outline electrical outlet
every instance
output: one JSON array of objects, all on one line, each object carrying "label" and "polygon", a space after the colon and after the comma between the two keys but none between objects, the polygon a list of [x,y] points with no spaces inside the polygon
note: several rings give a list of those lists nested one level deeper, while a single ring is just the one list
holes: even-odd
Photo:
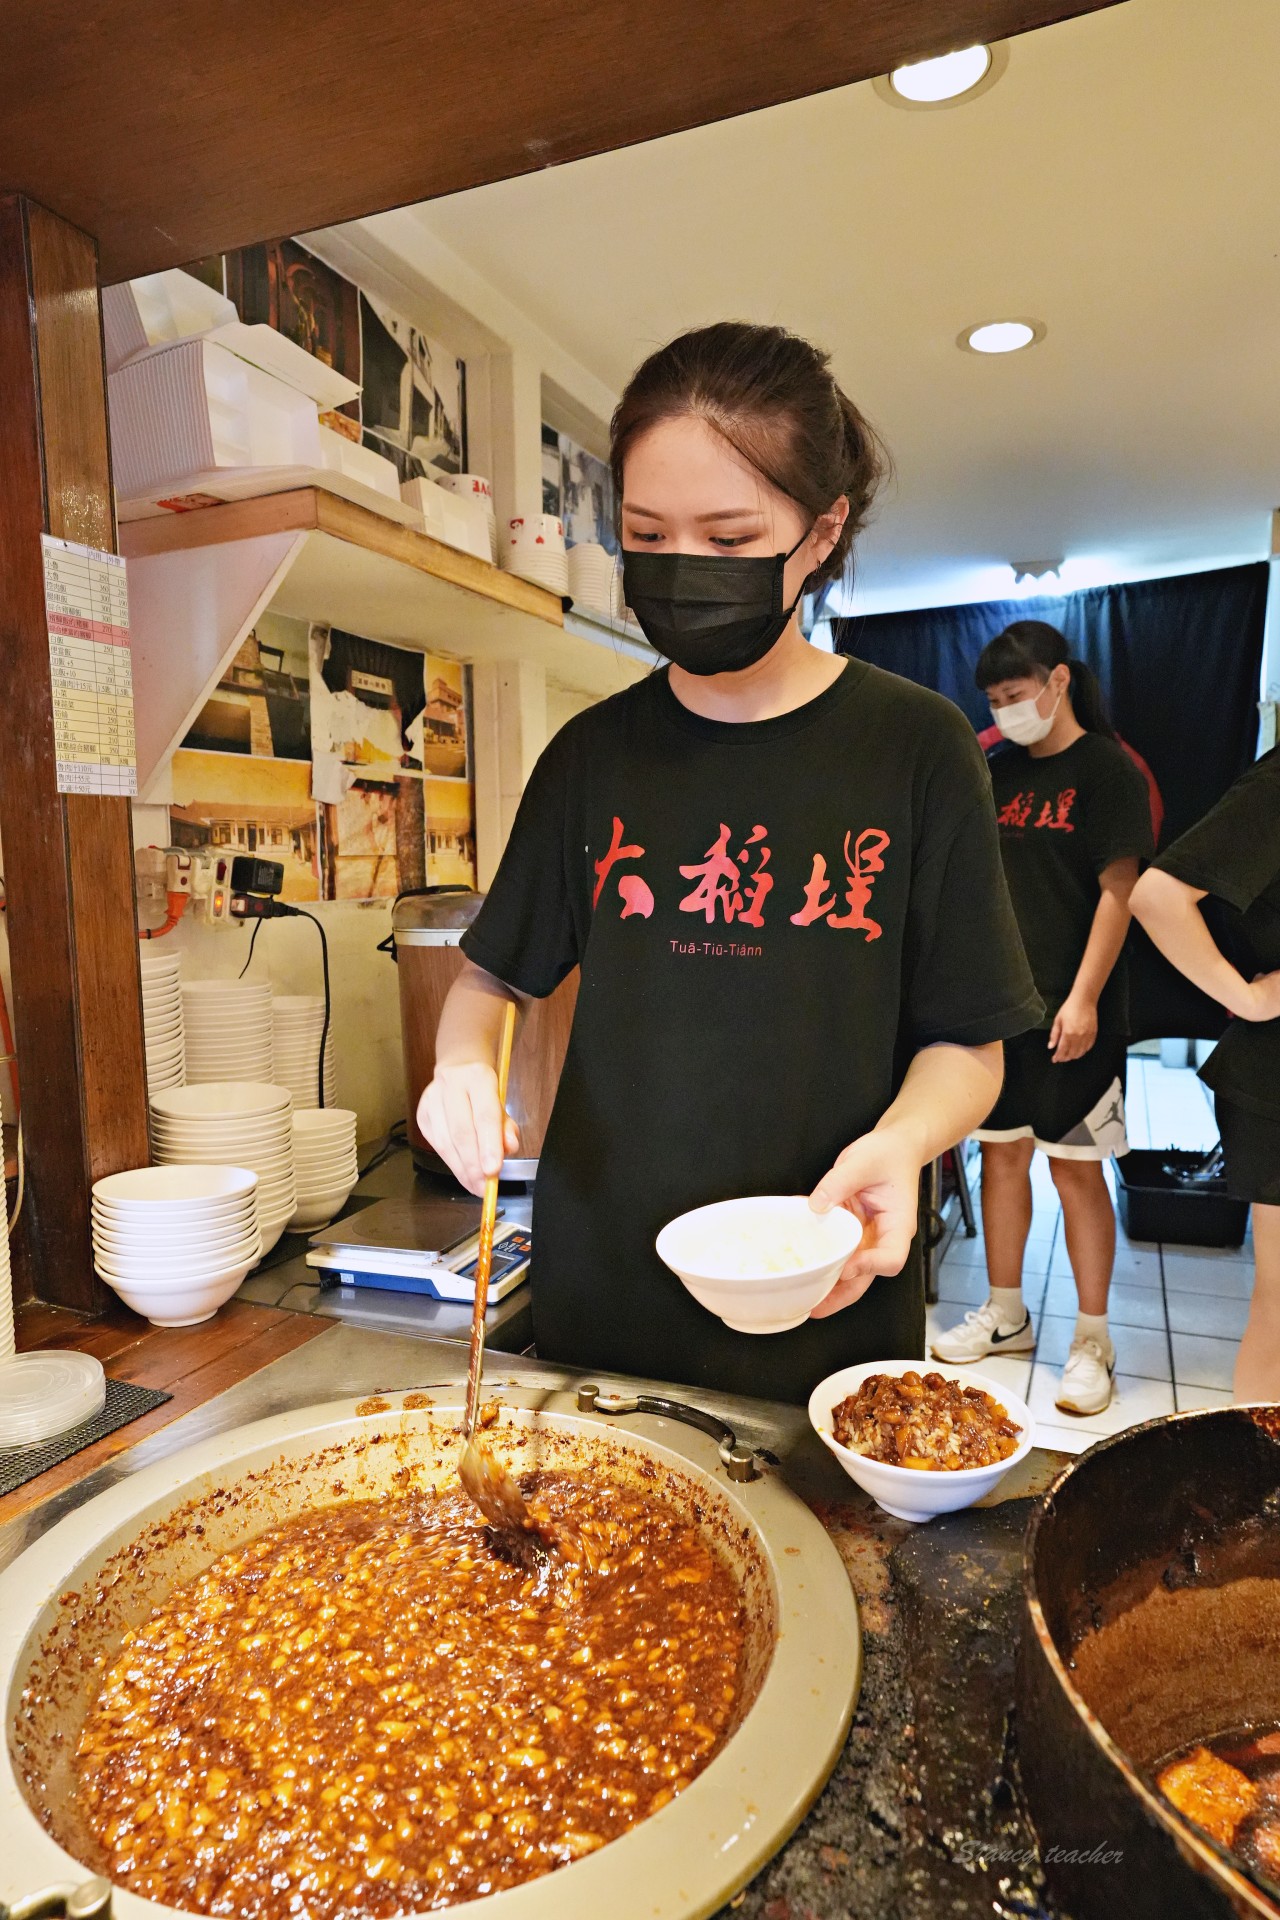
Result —
[{"label": "electrical outlet", "polygon": [[170,848],[165,853],[165,873],[166,889],[169,894],[184,894],[190,896],[193,892],[194,867],[193,856],[187,850]]},{"label": "electrical outlet", "polygon": [[167,914],[166,881],[166,856],[164,850],[153,847],[143,847],[135,851],[135,888],[137,925],[140,932],[153,931],[164,925]]}]

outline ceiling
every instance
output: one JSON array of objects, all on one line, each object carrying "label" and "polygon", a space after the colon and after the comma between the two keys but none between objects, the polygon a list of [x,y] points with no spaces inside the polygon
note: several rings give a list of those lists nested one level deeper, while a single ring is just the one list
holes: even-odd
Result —
[{"label": "ceiling", "polygon": [[795,0],[783,11],[774,0],[585,0],[571,8],[550,0],[219,0],[203,7],[164,0],[29,0],[4,10],[5,95],[0,122],[0,191],[25,192],[98,240],[104,283],[645,139],[883,71],[892,63],[963,45],[982,32],[1012,34],[1112,0]]},{"label": "ceiling", "polygon": [[[989,597],[1010,587],[1009,560],[1067,557],[1064,586],[1263,556],[1271,510],[1280,500],[1280,8],[1271,0],[1127,0],[1012,41],[1007,70],[988,92],[948,110],[895,110],[866,82],[426,204],[415,215],[615,391],[644,352],[682,328],[729,315],[784,323],[829,347],[840,379],[888,439],[898,475],[864,544],[856,603],[869,608]],[[1023,354],[987,359],[956,349],[964,326],[1004,315],[1044,320],[1048,337]]]}]

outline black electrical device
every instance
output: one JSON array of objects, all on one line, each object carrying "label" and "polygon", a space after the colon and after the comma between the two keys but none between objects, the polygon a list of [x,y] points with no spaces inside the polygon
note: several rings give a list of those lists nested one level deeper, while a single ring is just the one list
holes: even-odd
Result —
[{"label": "black electrical device", "polygon": [[282,892],[284,883],[284,868],[282,863],[261,859],[251,855],[239,855],[232,860],[230,881],[231,891],[237,894],[254,894],[271,897],[277,896]]},{"label": "black electrical device", "polygon": [[315,926],[320,936],[325,1007],[318,1059],[318,1106],[325,1107],[325,1063],[327,1043],[331,1022],[331,994],[327,940],[323,925],[317,917],[278,898],[284,886],[284,866],[280,863],[246,855],[233,858],[230,879],[230,913],[233,918],[254,923],[248,955],[240,977],[244,975],[252,961],[258,933],[264,920],[281,917],[306,918]]}]

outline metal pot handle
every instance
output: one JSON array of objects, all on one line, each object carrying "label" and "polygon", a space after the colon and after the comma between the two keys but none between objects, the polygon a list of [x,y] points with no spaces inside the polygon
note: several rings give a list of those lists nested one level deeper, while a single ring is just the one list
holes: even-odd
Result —
[{"label": "metal pot handle", "polygon": [[11,1903],[0,1900],[0,1920],[58,1920],[109,1920],[112,1896],[111,1883],[104,1878],[94,1877],[81,1884],[71,1882],[57,1883]]},{"label": "metal pot handle", "polygon": [[615,1415],[641,1412],[670,1417],[701,1430],[717,1441],[721,1458],[730,1479],[737,1482],[748,1482],[761,1476],[754,1449],[738,1442],[735,1431],[722,1420],[706,1411],[666,1397],[648,1394],[604,1394],[595,1384],[583,1384],[576,1389],[578,1411]]}]

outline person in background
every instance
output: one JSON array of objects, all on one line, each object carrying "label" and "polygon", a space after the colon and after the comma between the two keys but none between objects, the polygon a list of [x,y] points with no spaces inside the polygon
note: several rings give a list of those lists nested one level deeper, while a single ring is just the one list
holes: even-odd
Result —
[{"label": "person in background", "polygon": [[[651,355],[629,381],[611,425],[626,600],[666,666],[568,722],[538,760],[485,905],[461,942],[466,961],[441,1014],[435,1072],[418,1108],[422,1133],[473,1192],[519,1143],[498,1102],[494,1060],[506,1003],[549,994],[577,964],[581,982],[565,1064],[539,1166],[533,1213],[532,1310],[538,1354],[569,1363],[803,1403],[820,1377],[856,1359],[921,1358],[925,1344],[923,1283],[916,1226],[920,1168],[979,1122],[1000,1088],[1002,1042],[1041,1014],[1003,879],[988,770],[965,717],[948,701],[893,675],[808,645],[797,621],[801,596],[841,573],[882,473],[879,443],[815,347],[778,327],[725,322],[688,333]],[[733,1331],[696,1303],[654,1251],[657,1231],[688,1208],[739,1195],[805,1192],[816,1211],[848,1206],[866,1222],[865,1239],[811,1320],[766,1338]]]},{"label": "person in background", "polygon": [[1111,1399],[1116,1357],[1107,1326],[1107,1303],[1115,1251],[1115,1214],[1102,1163],[1128,1150],[1124,1109],[1128,1011],[1123,949],[1129,925],[1129,897],[1143,861],[1154,852],[1147,784],[1109,725],[1096,680],[1084,663],[1070,658],[1063,635],[1045,623],[1027,619],[1013,624],[985,646],[975,672],[1008,747],[995,752],[991,765],[1003,863],[1023,941],[1046,1012],[1042,1026],[1007,1043],[1005,1088],[976,1137],[982,1145],[982,1208],[990,1293],[986,1303],[932,1343],[935,1356],[953,1363],[1032,1350],[1036,1338],[1022,1292],[1023,1261],[1032,1218],[1031,1162],[1037,1147],[1046,1154],[1062,1205],[1064,1232],[1079,1299],[1076,1327],[1055,1403],[1064,1412],[1085,1416],[1103,1411]]},{"label": "person in background", "polygon": [[[1252,1203],[1255,1277],[1249,1320],[1237,1356],[1234,1385],[1238,1401],[1280,1401],[1280,748],[1273,748],[1242,775],[1217,805],[1160,856],[1134,889],[1131,908],[1154,943],[1181,972],[1235,1017],[1201,1072],[1202,1079],[1213,1089],[1229,1193]],[[1223,903],[1228,917],[1223,934],[1239,965],[1219,947],[1200,909],[1207,896]]]}]

